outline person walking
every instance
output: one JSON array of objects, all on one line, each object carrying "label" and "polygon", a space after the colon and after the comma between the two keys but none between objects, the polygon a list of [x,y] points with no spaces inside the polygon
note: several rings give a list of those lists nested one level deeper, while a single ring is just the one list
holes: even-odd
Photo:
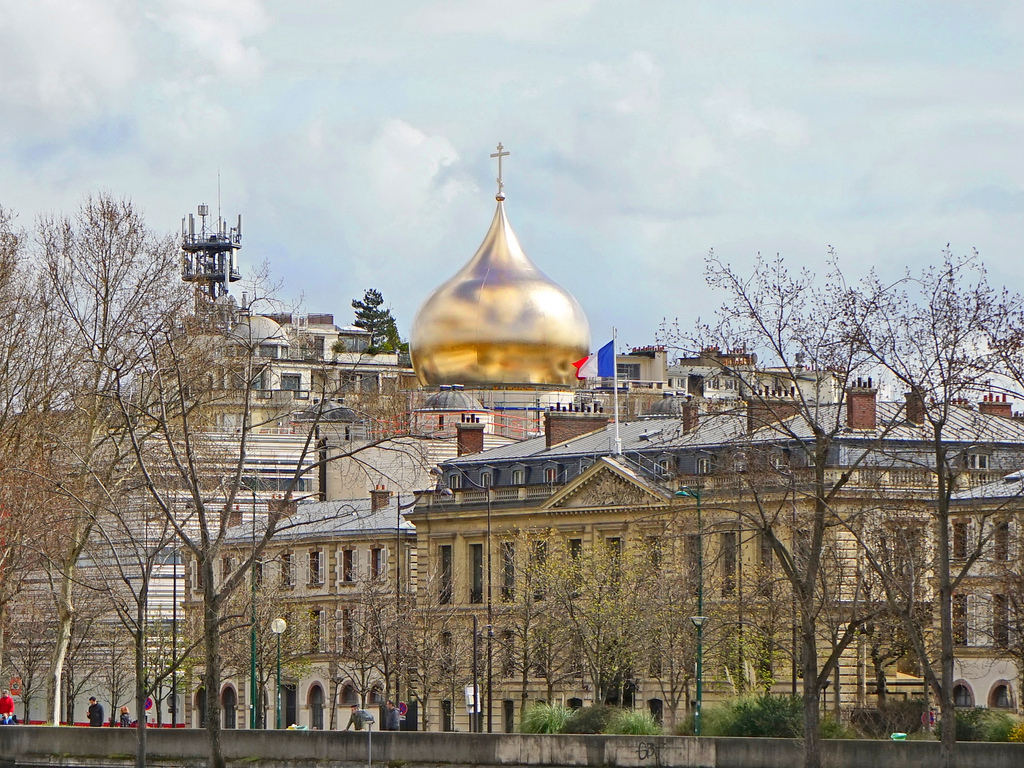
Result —
[{"label": "person walking", "polygon": [[11,691],[4,689],[0,698],[0,724],[8,724],[15,722],[14,717],[15,703],[9,692]]},{"label": "person walking", "polygon": [[400,730],[400,715],[393,701],[389,700],[386,702],[384,720],[382,730],[396,731]]},{"label": "person walking", "polygon": [[127,706],[122,706],[120,709],[120,713],[118,727],[125,728],[131,727],[131,720],[129,710]]},{"label": "person walking", "polygon": [[90,697],[89,700],[90,704],[88,710],[88,719],[90,727],[102,727],[104,723],[104,707],[99,703],[95,697]]}]

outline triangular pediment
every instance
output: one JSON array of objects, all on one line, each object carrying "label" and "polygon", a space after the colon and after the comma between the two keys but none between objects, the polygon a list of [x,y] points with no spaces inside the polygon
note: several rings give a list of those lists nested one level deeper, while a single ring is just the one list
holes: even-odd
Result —
[{"label": "triangular pediment", "polygon": [[594,509],[616,507],[658,506],[669,502],[670,497],[667,491],[649,482],[630,469],[607,457],[602,457],[580,475],[548,499],[542,508],[551,509]]}]

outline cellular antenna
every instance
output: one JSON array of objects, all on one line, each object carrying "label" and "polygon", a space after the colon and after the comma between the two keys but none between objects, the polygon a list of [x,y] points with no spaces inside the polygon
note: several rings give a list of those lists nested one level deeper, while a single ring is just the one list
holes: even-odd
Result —
[{"label": "cellular antenna", "polygon": [[[210,213],[208,204],[199,204],[197,211],[200,220],[198,231],[193,213],[182,219],[182,276],[185,281],[195,283],[198,290],[212,301],[229,293],[229,284],[241,278],[237,265],[236,251],[241,247],[241,215],[238,216],[238,226],[228,229],[218,210],[217,222],[208,224]],[[220,185],[218,172],[218,209],[220,202]]]}]

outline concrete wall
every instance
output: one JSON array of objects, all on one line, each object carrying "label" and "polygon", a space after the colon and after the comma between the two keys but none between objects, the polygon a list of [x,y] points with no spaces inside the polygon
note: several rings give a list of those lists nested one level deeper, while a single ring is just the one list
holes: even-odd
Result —
[{"label": "concrete wall", "polygon": [[[789,768],[802,762],[799,741],[782,739],[602,736],[550,736],[449,733],[372,733],[373,762],[401,761],[411,767],[440,764],[517,766],[659,768],[666,766],[685,768]],[[127,729],[56,728],[36,726],[0,726],[0,756],[18,766],[130,766],[135,747],[135,731]],[[366,764],[367,734],[363,732],[225,731],[222,739],[227,760],[244,760],[262,768],[286,766],[361,766]],[[939,762],[938,742],[830,741],[824,743],[823,764],[833,768],[933,768]],[[153,730],[149,731],[150,765],[198,764],[207,756],[205,733],[197,730]],[[972,768],[1017,768],[1024,764],[1024,744],[965,743],[958,746],[957,765]]]}]

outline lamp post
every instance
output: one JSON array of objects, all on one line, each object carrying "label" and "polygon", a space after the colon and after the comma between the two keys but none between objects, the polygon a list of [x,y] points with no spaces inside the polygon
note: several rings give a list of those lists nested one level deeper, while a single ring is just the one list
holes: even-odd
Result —
[{"label": "lamp post", "polygon": [[701,511],[702,495],[700,490],[687,487],[683,487],[674,495],[684,498],[692,498],[696,501],[697,523],[697,561],[698,573],[697,596],[697,615],[690,618],[697,632],[696,687],[696,704],[694,720],[694,732],[696,736],[701,736],[702,680],[702,631],[707,619],[703,611],[703,566],[702,543],[702,520]]},{"label": "lamp post", "polygon": [[255,543],[256,533],[256,498],[255,491],[251,489],[252,495],[252,560],[250,576],[251,584],[251,634],[250,638],[251,646],[250,660],[251,664],[250,675],[250,729],[256,729],[258,720],[256,702],[258,689],[256,671],[257,634],[256,629],[256,604],[257,596],[256,573]]},{"label": "lamp post", "polygon": [[281,729],[281,702],[280,698],[281,682],[281,636],[287,628],[287,622],[282,618],[276,618],[271,622],[270,629],[277,637],[277,659],[276,682],[275,711],[275,725],[277,729]]}]

